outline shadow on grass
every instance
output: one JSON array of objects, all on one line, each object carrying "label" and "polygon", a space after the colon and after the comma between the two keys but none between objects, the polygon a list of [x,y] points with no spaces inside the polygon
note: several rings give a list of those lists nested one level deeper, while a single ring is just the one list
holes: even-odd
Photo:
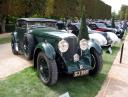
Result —
[{"label": "shadow on grass", "polygon": [[114,46],[111,48],[115,51],[119,50],[120,48],[121,47]]}]

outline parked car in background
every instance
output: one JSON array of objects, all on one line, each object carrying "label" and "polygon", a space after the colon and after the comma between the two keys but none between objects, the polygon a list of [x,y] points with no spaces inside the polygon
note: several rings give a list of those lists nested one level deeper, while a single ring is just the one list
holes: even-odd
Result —
[{"label": "parked car in background", "polygon": [[107,45],[105,46],[109,46],[110,45],[111,46],[116,43],[120,42],[120,40],[115,33],[111,32],[104,32],[100,31],[92,30],[88,27],[89,34],[90,33],[97,33],[101,34],[105,37],[107,41]]},{"label": "parked car in background", "polygon": [[[119,38],[122,38],[124,34],[125,30],[124,31],[123,26],[119,21],[115,21],[115,28],[112,28],[111,21],[103,21],[98,23],[101,23],[105,24],[107,28],[116,29],[116,33]],[[120,34],[121,34],[121,35],[120,36]]]},{"label": "parked car in background", "polygon": [[88,41],[82,38],[79,42],[77,37],[72,33],[68,33],[59,29],[58,29],[56,20],[41,18],[21,18],[17,20],[16,31],[12,32],[11,45],[13,54],[17,55],[18,54],[24,54],[27,59],[29,60],[33,59],[34,61],[34,67],[36,67],[39,76],[42,82],[47,85],[52,85],[56,83],[58,79],[58,74],[60,73],[64,73],[73,75],[74,77],[83,76],[87,74],[92,75],[96,75],[102,68],[102,48],[94,41]]},{"label": "parked car in background", "polygon": [[[111,32],[105,32],[93,30],[92,31],[88,25],[87,27],[88,31],[90,40],[97,42],[97,44],[99,44],[103,49],[104,47],[109,49],[106,51],[111,54],[112,54],[112,48],[111,47],[116,43],[120,42],[120,40],[115,33]],[[67,28],[72,31],[70,31],[70,32],[75,34],[77,36],[79,34],[80,24],[81,23],[72,23],[68,26],[71,26]],[[76,34],[74,33],[78,33]]]},{"label": "parked car in background", "polygon": [[[87,26],[89,34],[89,38],[92,40],[98,41],[96,42],[101,46],[105,46],[109,47],[116,43],[120,41],[120,40],[115,33],[111,32],[106,32],[94,30],[91,30],[89,26]],[[72,24],[72,28],[69,29],[72,29],[72,33],[78,33],[75,35],[78,35],[80,27],[80,23],[72,23],[71,26]]]},{"label": "parked car in background", "polygon": [[97,23],[92,22],[94,23],[89,23],[88,25],[92,31],[93,30],[105,32],[110,32],[112,30],[100,27],[97,27],[99,26],[95,24]]},{"label": "parked car in background", "polygon": [[115,27],[117,28],[113,28],[112,29],[111,24],[102,22],[96,22],[96,25],[100,28],[106,29],[110,31],[107,32],[113,32],[120,38],[122,38],[124,34],[124,30],[120,28]]},{"label": "parked car in background", "polygon": [[114,28],[110,28],[106,27],[103,23],[90,23],[88,26],[93,30],[95,30],[105,32],[111,32],[115,33],[118,37],[118,38],[122,38],[124,34],[124,32],[122,32]]},{"label": "parked car in background", "polygon": [[102,47],[104,46],[108,46],[107,43],[108,43],[106,39],[102,34],[97,33],[93,33],[91,34],[90,32],[89,36],[90,40],[94,41]]}]

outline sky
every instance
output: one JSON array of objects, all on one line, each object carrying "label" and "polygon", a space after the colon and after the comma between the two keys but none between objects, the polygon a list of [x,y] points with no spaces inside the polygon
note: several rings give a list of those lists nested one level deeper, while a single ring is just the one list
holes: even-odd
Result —
[{"label": "sky", "polygon": [[128,5],[128,0],[102,0],[100,1],[104,1],[104,2],[112,7],[112,12],[114,12],[118,13],[120,9],[123,4],[126,5]]}]

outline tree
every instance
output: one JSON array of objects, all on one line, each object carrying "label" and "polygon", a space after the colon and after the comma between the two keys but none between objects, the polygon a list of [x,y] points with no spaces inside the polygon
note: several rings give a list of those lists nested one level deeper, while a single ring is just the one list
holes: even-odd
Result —
[{"label": "tree", "polygon": [[111,23],[113,29],[114,27],[115,29],[115,19],[113,15],[112,20],[112,25]]},{"label": "tree", "polygon": [[28,17],[35,14],[39,14],[44,15],[45,1],[47,0],[9,0],[11,1],[10,4],[9,11],[10,13],[9,14],[13,16],[17,16]]},{"label": "tree", "polygon": [[81,7],[82,5],[82,10],[81,21],[81,25],[78,37],[79,41],[82,39],[84,39],[89,40],[88,29],[87,31],[86,19],[85,12],[85,8],[82,3]]},{"label": "tree", "polygon": [[[81,12],[80,6],[81,2],[81,0],[46,0],[45,15],[47,17],[62,18],[70,19],[72,18],[79,17],[81,16],[80,12]],[[85,6],[86,12],[86,16],[89,18],[102,18],[100,19],[110,18],[111,16],[111,6],[108,5],[99,0],[84,0],[82,1]]]},{"label": "tree", "polygon": [[84,0],[83,3],[83,5],[84,3],[86,7],[85,7],[87,12],[86,15],[88,18],[95,18],[93,19],[101,18],[99,19],[111,18],[111,6],[110,6],[99,0]]},{"label": "tree", "polygon": [[0,8],[0,14],[1,12],[0,17],[0,21],[1,31],[4,32],[5,32],[5,27],[6,17],[8,16],[9,2],[11,0],[1,0],[0,3],[1,1]]},{"label": "tree", "polygon": [[78,8],[78,0],[47,0],[46,3],[45,16],[47,17],[62,18],[71,18],[78,17],[79,14],[77,13],[79,13]]},{"label": "tree", "polygon": [[125,16],[125,20],[128,20],[128,6],[126,9]]},{"label": "tree", "polygon": [[127,14],[127,10],[128,6],[124,5],[123,4],[119,13],[121,21],[122,20],[124,20]]},{"label": "tree", "polygon": [[47,0],[0,0],[0,14],[1,12],[0,17],[0,23],[2,32],[5,32],[5,27],[6,19],[8,16],[12,16],[25,17],[29,17],[35,14],[42,15],[44,15],[45,1]]}]

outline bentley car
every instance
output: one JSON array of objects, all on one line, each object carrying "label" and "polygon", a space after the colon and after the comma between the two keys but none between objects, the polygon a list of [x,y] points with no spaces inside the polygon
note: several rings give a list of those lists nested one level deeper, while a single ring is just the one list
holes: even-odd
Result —
[{"label": "bentley car", "polygon": [[15,55],[20,54],[24,54],[25,56],[28,60],[32,60],[33,58],[34,66],[37,70],[39,76],[42,82],[47,85],[52,85],[56,83],[57,83],[59,73],[63,73],[72,75],[74,77],[83,76],[88,74],[89,75],[95,75],[101,70],[102,66],[102,48],[94,41],[89,41],[85,39],[80,39],[82,40],[78,41],[78,37],[74,34],[65,32],[58,29],[57,21],[52,19],[38,18],[21,18],[17,20],[16,28],[14,32],[12,32],[12,40],[11,45],[12,47],[12,51]]}]

